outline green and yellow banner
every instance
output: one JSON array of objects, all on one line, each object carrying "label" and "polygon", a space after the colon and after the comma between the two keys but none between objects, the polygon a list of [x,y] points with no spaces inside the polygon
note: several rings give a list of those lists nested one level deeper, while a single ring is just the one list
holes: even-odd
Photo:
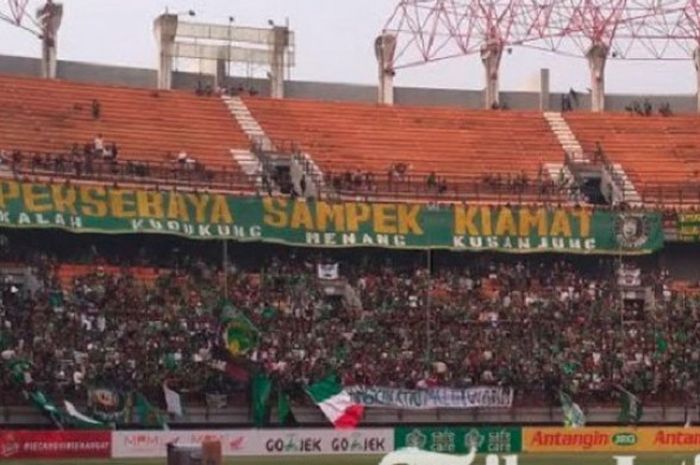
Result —
[{"label": "green and yellow banner", "polygon": [[489,250],[518,253],[548,252],[641,254],[653,252],[664,245],[659,213],[620,213],[580,208],[565,208],[490,206],[457,204],[438,207],[423,204],[354,202],[298,201],[282,198],[258,198],[209,193],[191,193],[115,188],[100,186],[30,183],[2,180],[0,184],[0,227],[58,228],[76,232],[109,233],[157,233],[177,235],[197,239],[229,239],[319,247],[375,247],[409,249],[427,248],[476,251]]},{"label": "green and yellow banner", "polygon": [[700,213],[680,213],[678,216],[678,240],[686,242],[700,242]]}]

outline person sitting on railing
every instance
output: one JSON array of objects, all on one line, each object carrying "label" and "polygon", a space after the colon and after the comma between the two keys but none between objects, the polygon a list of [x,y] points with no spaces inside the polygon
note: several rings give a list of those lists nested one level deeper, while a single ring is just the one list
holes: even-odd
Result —
[{"label": "person sitting on railing", "polygon": [[178,153],[177,158],[177,162],[180,164],[181,168],[185,166],[189,158],[189,157],[186,151],[182,150]]},{"label": "person sitting on railing", "polygon": [[81,177],[83,169],[84,160],[80,153],[71,152],[70,162],[77,177]]},{"label": "person sitting on railing", "polygon": [[39,169],[43,169],[44,161],[42,157],[39,153],[34,153],[31,159],[31,167],[32,171]]},{"label": "person sitting on railing", "polygon": [[352,174],[350,171],[346,171],[343,175],[342,181],[342,187],[345,188],[349,188],[352,186],[352,182],[353,178]]},{"label": "person sitting on railing", "polygon": [[405,163],[401,162],[396,164],[395,165],[395,169],[399,179],[399,181],[405,181],[406,176],[411,166]]},{"label": "person sitting on railing", "polygon": [[16,171],[21,165],[23,160],[23,156],[22,152],[18,150],[14,150],[12,153],[12,165],[13,171]]},{"label": "person sitting on railing", "polygon": [[393,163],[389,168],[387,172],[387,178],[389,185],[391,185],[396,181],[398,177],[397,173],[395,169],[395,165]]},{"label": "person sitting on railing", "polygon": [[439,179],[437,188],[439,193],[442,194],[446,193],[448,189],[447,178],[443,177]]},{"label": "person sitting on railing", "polygon": [[197,163],[195,159],[185,151],[181,150],[177,156],[177,162],[181,170],[194,171],[196,163]]},{"label": "person sitting on railing", "polygon": [[366,184],[368,190],[375,190],[374,175],[374,174],[369,171],[368,171],[364,173],[364,178],[365,186]]},{"label": "person sitting on railing", "polygon": [[432,190],[436,188],[438,183],[437,175],[436,175],[435,171],[433,171],[426,177],[426,182],[428,190]]},{"label": "person sitting on railing", "polygon": [[354,188],[358,189],[362,187],[365,177],[362,171],[358,169],[356,169],[353,174],[352,177],[352,184]]},{"label": "person sitting on railing", "polygon": [[119,151],[116,143],[112,142],[112,143],[108,144],[105,149],[103,155],[104,160],[109,162],[116,163]]},{"label": "person sitting on railing", "polygon": [[60,173],[64,172],[65,166],[65,162],[64,155],[61,153],[55,155],[53,159],[53,163],[54,171]]},{"label": "person sitting on railing", "polygon": [[388,175],[388,181],[390,185],[394,182],[404,182],[406,179],[406,174],[411,166],[404,163],[400,162],[398,163],[393,163],[389,166]]},{"label": "person sitting on railing", "polygon": [[209,181],[211,177],[210,176],[210,172],[207,171],[205,166],[203,163],[193,160],[189,164],[194,174],[196,179],[203,181]]},{"label": "person sitting on railing", "polygon": [[335,174],[331,176],[331,183],[335,191],[340,191],[342,188],[343,181],[341,176],[336,174]]},{"label": "person sitting on railing", "polygon": [[105,144],[104,139],[102,134],[100,133],[94,138],[93,143],[93,151],[95,155],[99,157],[103,156],[105,148]]},{"label": "person sitting on railing", "polygon": [[119,149],[116,143],[114,142],[112,142],[110,146],[111,157],[113,161],[117,161],[119,153]]},{"label": "person sitting on railing", "polygon": [[529,182],[527,175],[524,171],[522,171],[515,175],[511,183],[512,191],[516,193],[523,193],[526,189]]}]

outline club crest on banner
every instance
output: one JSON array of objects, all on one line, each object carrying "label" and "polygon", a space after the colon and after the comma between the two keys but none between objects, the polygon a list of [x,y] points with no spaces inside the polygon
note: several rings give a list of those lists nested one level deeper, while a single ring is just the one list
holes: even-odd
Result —
[{"label": "club crest on banner", "polygon": [[629,249],[637,249],[642,247],[649,238],[650,225],[647,217],[643,214],[619,214],[616,219],[614,225],[615,235],[618,243],[621,247]]}]

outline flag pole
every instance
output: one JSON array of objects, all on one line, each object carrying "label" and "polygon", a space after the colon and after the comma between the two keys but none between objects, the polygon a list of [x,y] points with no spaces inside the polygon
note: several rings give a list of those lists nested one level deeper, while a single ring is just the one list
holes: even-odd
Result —
[{"label": "flag pole", "polygon": [[228,285],[227,281],[228,267],[228,249],[227,240],[223,238],[222,251],[222,259],[223,281],[223,286],[224,300],[228,300]]},{"label": "flag pole", "polygon": [[427,274],[426,296],[425,303],[425,314],[426,336],[426,352],[425,356],[426,362],[426,366],[429,367],[432,359],[432,348],[431,325],[430,319],[431,317],[431,295],[432,273],[432,251],[430,247],[428,247],[426,256]]}]

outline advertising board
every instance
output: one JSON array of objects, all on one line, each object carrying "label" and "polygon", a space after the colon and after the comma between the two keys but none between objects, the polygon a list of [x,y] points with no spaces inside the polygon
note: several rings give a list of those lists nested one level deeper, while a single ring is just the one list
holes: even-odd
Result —
[{"label": "advertising board", "polygon": [[261,450],[259,455],[297,455],[374,454],[384,454],[394,449],[394,434],[393,429],[381,429],[334,430],[324,429],[267,430],[258,432],[259,446]]},{"label": "advertising board", "polygon": [[649,428],[645,427],[635,428],[608,427],[600,428],[588,428],[575,429],[555,428],[523,428],[523,449],[528,452],[612,452],[616,453],[659,452],[695,452],[700,451],[700,428]]},{"label": "advertising board", "polygon": [[380,429],[335,430],[327,429],[238,430],[206,431],[118,431],[113,433],[112,454],[113,458],[154,458],[165,457],[167,444],[174,441],[180,444],[198,444],[205,440],[221,441],[223,456],[317,455],[356,454],[375,454],[382,455],[394,449],[394,434],[392,429]]},{"label": "advertising board", "polygon": [[473,427],[469,426],[459,427],[447,426],[443,427],[396,427],[394,444],[397,449],[405,447],[414,447],[433,452],[467,454],[470,450],[470,444],[477,444],[479,453],[503,453],[520,452],[522,448],[521,427]]},{"label": "advertising board", "polygon": [[114,431],[112,439],[112,458],[155,458],[166,457],[167,443],[190,444],[200,444],[204,441],[220,441],[222,446],[222,454],[227,455],[244,455],[247,448],[251,447],[250,442],[251,438],[250,431],[241,430],[211,431],[207,430],[201,431]]},{"label": "advertising board", "polygon": [[17,431],[8,430],[0,432],[0,459],[28,459],[32,458],[53,459],[96,458],[110,458],[111,452],[111,431]]}]

